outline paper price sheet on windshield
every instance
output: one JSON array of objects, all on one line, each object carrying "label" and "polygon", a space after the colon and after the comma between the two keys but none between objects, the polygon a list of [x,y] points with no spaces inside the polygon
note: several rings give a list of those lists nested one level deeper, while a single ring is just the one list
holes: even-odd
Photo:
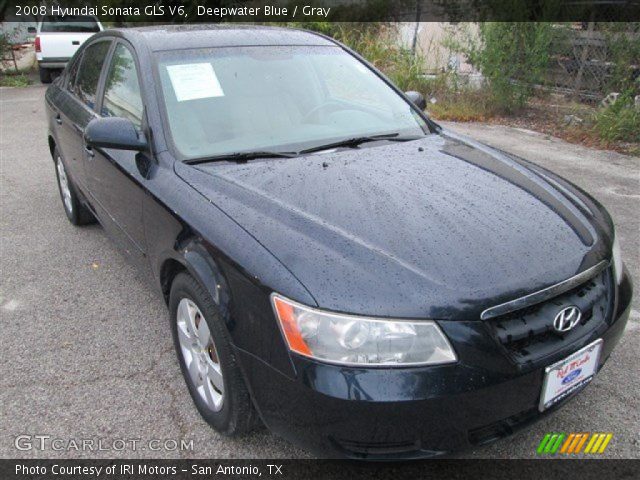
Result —
[{"label": "paper price sheet on windshield", "polygon": [[191,64],[170,65],[166,67],[178,102],[199,99],[225,96],[212,65],[210,63],[195,63]]}]

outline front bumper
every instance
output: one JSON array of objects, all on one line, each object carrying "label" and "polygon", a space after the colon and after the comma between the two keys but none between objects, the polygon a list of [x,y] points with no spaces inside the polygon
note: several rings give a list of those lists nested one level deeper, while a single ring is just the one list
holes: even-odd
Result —
[{"label": "front bumper", "polygon": [[[292,361],[298,376],[290,378],[253,355],[238,348],[237,353],[256,407],[266,426],[275,433],[321,456],[329,457],[378,459],[431,457],[490,442],[506,436],[555,410],[572,398],[576,393],[541,414],[538,409],[544,374],[544,365],[536,365],[527,370],[508,362],[487,333],[481,322],[450,322],[439,322],[460,356],[460,362],[450,365],[415,368],[358,368],[328,365],[292,355]],[[573,352],[601,337],[604,341],[599,370],[606,361],[623,333],[629,315],[632,292],[631,281],[626,271],[615,302],[613,323],[570,346]],[[571,352],[561,351],[547,361],[546,366],[565,357]]]}]

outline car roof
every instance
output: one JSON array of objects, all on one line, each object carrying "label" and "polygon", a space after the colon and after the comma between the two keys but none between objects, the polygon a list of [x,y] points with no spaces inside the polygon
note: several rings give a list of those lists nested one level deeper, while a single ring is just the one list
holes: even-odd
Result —
[{"label": "car roof", "polygon": [[153,51],[180,50],[178,49],[248,46],[284,46],[288,45],[305,46],[335,46],[336,44],[326,37],[307,31],[279,27],[225,24],[182,24],[180,25],[167,25],[114,29],[110,32],[119,32],[123,37],[133,41],[142,41]]}]

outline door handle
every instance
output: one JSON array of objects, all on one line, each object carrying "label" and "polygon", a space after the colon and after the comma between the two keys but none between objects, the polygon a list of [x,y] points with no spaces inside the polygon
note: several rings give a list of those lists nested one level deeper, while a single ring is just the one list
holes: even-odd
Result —
[{"label": "door handle", "polygon": [[95,153],[92,147],[88,145],[85,144],[84,146],[85,150],[89,157],[94,157],[95,155]]},{"label": "door handle", "polygon": [[80,41],[76,40],[73,40],[72,43],[72,45],[80,45]]},{"label": "door handle", "polygon": [[62,125],[63,122],[62,121],[61,116],[58,112],[55,116],[55,120],[58,125]]}]

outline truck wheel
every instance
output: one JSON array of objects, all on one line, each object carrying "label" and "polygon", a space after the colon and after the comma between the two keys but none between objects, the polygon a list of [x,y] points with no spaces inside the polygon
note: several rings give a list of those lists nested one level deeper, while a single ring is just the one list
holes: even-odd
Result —
[{"label": "truck wheel", "polygon": [[51,75],[51,71],[48,69],[41,67],[39,67],[39,75],[41,83],[45,84],[49,84],[52,80]]}]

